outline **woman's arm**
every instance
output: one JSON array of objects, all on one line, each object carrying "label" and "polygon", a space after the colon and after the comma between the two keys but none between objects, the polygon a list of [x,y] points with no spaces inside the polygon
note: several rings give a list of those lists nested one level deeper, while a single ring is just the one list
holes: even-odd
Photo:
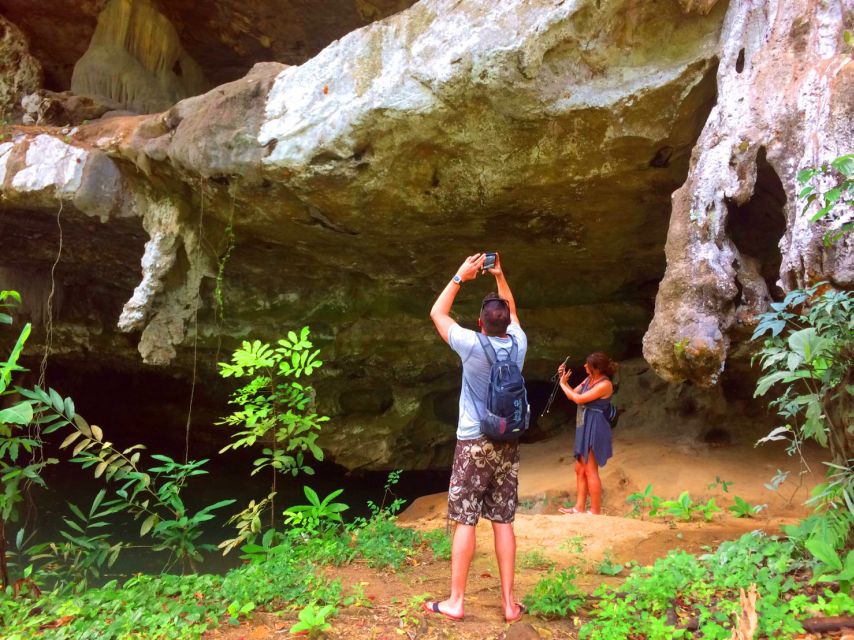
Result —
[{"label": "woman's arm", "polygon": [[600,398],[609,398],[613,392],[612,382],[607,378],[583,393],[579,393],[578,389],[582,387],[583,383],[574,389],[569,385],[568,379],[572,371],[561,366],[559,370],[561,388],[567,398],[578,404],[585,404]]}]

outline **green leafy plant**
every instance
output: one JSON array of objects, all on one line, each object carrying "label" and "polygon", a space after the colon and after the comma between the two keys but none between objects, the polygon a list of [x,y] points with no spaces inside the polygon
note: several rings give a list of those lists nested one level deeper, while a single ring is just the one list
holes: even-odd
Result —
[{"label": "green leafy plant", "polygon": [[415,530],[397,525],[394,517],[387,514],[382,513],[367,520],[358,520],[350,527],[355,539],[355,550],[357,555],[363,558],[371,568],[388,568],[396,570],[400,568],[412,558],[417,555],[417,548],[421,543],[420,534]]},{"label": "green leafy plant", "polygon": [[803,187],[798,196],[804,200],[803,213],[813,210],[810,221],[815,222],[824,219],[830,222],[831,230],[826,233],[824,239],[825,244],[829,246],[854,229],[854,154],[847,154],[814,168],[808,168],[799,172],[797,178]]},{"label": "green leafy plant", "polygon": [[[237,530],[237,535],[233,538],[222,541],[217,547],[223,550],[223,555],[227,555],[231,551],[241,545],[252,546],[262,529],[261,517],[264,512],[268,508],[275,494],[271,494],[259,501],[251,500],[245,508],[230,518],[227,523],[234,526]],[[273,528],[264,532],[265,541],[260,549],[270,548],[273,539],[277,534],[281,537]]]},{"label": "green leafy plant", "polygon": [[708,489],[714,489],[720,487],[724,493],[729,493],[729,487],[733,485],[734,482],[722,480],[720,476],[716,476],[715,481],[707,486]]},{"label": "green leafy plant", "polygon": [[445,561],[450,560],[452,549],[452,538],[442,529],[435,529],[424,535],[424,539],[430,546],[435,559],[441,561]]},{"label": "green leafy plant", "polygon": [[[156,551],[166,550],[171,554],[166,567],[178,562],[184,567],[191,567],[202,559],[201,551],[216,549],[213,545],[201,544],[197,542],[202,533],[202,524],[214,518],[213,512],[233,503],[232,499],[223,500],[194,512],[187,509],[181,494],[189,478],[208,474],[203,468],[207,460],[180,463],[165,455],[153,454],[149,457],[158,463],[145,469],[141,465],[141,456],[145,447],[138,444],[120,450],[104,437],[103,430],[96,425],[90,425],[82,416],[74,413],[71,400],[61,398],[52,390],[48,393],[37,388],[30,390],[18,390],[39,405],[47,415],[52,410],[54,414],[48,417],[43,433],[49,433],[65,425],[71,427],[71,432],[60,445],[61,450],[73,446],[73,455],[71,461],[92,469],[94,476],[116,484],[115,497],[102,504],[111,513],[122,511],[141,521],[139,536],[150,535],[156,542],[151,548]],[[59,406],[65,407],[65,413],[60,413]]]},{"label": "green leafy plant", "polygon": [[[756,533],[720,545],[716,551],[698,557],[682,551],[673,551],[650,567],[635,567],[621,585],[615,588],[601,587],[593,594],[598,600],[591,610],[590,621],[579,630],[579,638],[654,638],[658,639],[699,637],[720,640],[730,640],[735,616],[741,611],[737,590],[755,584],[759,593],[767,595],[757,601],[758,626],[757,637],[794,637],[804,632],[798,620],[815,615],[821,615],[854,604],[849,593],[832,602],[826,598],[814,603],[804,595],[806,577],[802,570],[804,560],[796,547],[789,542]],[[688,630],[688,620],[698,627],[697,631]]]},{"label": "green leafy plant", "polygon": [[714,513],[721,510],[716,506],[714,497],[706,503],[695,504],[687,491],[683,491],[677,499],[673,500],[666,500],[661,503],[661,508],[665,513],[683,521],[691,521],[695,513],[701,513],[705,520],[710,521]]},{"label": "green leafy plant", "polygon": [[[354,537],[356,553],[367,561],[368,565],[375,568],[385,568],[398,569],[416,555],[416,549],[422,542],[421,535],[414,530],[406,527],[399,527],[396,523],[396,516],[405,502],[394,495],[393,488],[399,481],[401,470],[390,472],[384,487],[384,495],[379,505],[369,499],[367,504],[371,512],[370,518],[355,518],[348,528]],[[388,502],[393,497],[392,501]]]},{"label": "green leafy plant", "polygon": [[738,496],[734,496],[735,504],[727,508],[736,518],[746,517],[750,518],[761,511],[766,505],[752,505],[742,498]]},{"label": "green leafy plant", "polygon": [[73,516],[62,518],[67,528],[59,532],[65,541],[47,543],[36,548],[41,552],[33,555],[33,560],[47,560],[50,568],[49,574],[56,579],[55,587],[60,588],[68,584],[77,592],[85,591],[91,579],[100,577],[103,567],[112,567],[125,545],[121,542],[110,543],[110,534],[103,529],[111,524],[107,517],[121,510],[121,506],[108,506],[103,504],[107,490],[102,488],[94,498],[88,513],[84,513],[75,504],[67,503]]},{"label": "green leafy plant", "polygon": [[653,485],[649,483],[642,492],[635,492],[629,495],[626,500],[632,506],[632,510],[628,515],[631,517],[643,517],[645,510],[650,517],[654,517],[658,515],[662,505],[663,499],[652,493]]},{"label": "green leafy plant", "polygon": [[295,634],[305,632],[309,638],[318,638],[331,628],[331,624],[326,620],[329,616],[337,614],[337,610],[331,605],[327,605],[320,607],[313,605],[308,605],[299,612],[299,621],[290,628],[290,633]]},{"label": "green leafy plant", "polygon": [[[32,403],[26,400],[20,400],[0,411],[0,483],[4,489],[0,493],[0,582],[4,590],[11,582],[8,564],[8,547],[7,538],[9,527],[21,520],[21,509],[27,489],[33,485],[45,487],[41,474],[46,466],[58,462],[55,458],[44,458],[41,454],[42,444],[37,432],[30,429],[35,417]],[[14,392],[11,388],[13,374],[26,371],[17,363],[32,329],[28,322],[20,331],[9,355],[0,364],[0,399]],[[0,294],[0,309],[12,310],[22,302],[18,292],[2,290]],[[15,318],[9,313],[0,310],[0,325],[11,325]],[[19,538],[25,534],[21,528]]]},{"label": "green leafy plant", "polygon": [[545,569],[554,567],[555,563],[547,558],[545,556],[540,550],[536,549],[524,553],[519,556],[519,565],[525,569]]},{"label": "green leafy plant", "polygon": [[253,475],[267,468],[271,469],[271,489],[268,496],[271,528],[275,528],[275,500],[277,476],[284,473],[294,476],[301,472],[311,475],[315,473],[306,460],[306,454],[310,453],[319,462],[325,457],[316,440],[322,425],[328,418],[317,414],[312,410],[314,393],[312,387],[303,385],[299,380],[310,375],[323,364],[309,339],[309,327],[303,327],[299,334],[292,331],[273,346],[258,340],[244,342],[232,355],[230,363],[218,363],[221,377],[248,378],[248,382],[233,393],[229,403],[240,407],[217,424],[233,428],[232,442],[220,451],[254,446],[259,443],[266,443],[254,464]]},{"label": "green leafy plant", "polygon": [[254,602],[245,602],[245,603],[235,600],[229,604],[226,610],[229,617],[229,623],[235,626],[239,625],[241,618],[247,618],[251,617],[251,612],[255,610],[256,606]]},{"label": "green leafy plant", "polygon": [[400,626],[403,628],[420,625],[421,620],[420,613],[422,610],[422,603],[426,601],[430,598],[430,594],[424,593],[411,596],[406,605],[397,612],[397,616],[400,621]]},{"label": "green leafy plant", "polygon": [[[840,530],[847,537],[854,514],[854,441],[851,437],[852,395],[854,391],[854,301],[851,292],[835,290],[829,283],[818,283],[808,289],[790,291],[782,302],[771,304],[771,311],[760,316],[753,340],[764,339],[757,357],[763,374],[758,380],[755,395],[762,396],[772,391],[775,397],[769,403],[783,422],[758,442],[787,440],[789,455],[798,454],[803,468],[809,469],[802,452],[803,441],[813,440],[829,451],[832,460],[828,462],[827,481],[818,487],[808,502],[817,512],[796,528],[787,528],[787,533],[812,554],[820,573],[830,575],[832,566],[840,580],[845,580],[845,564],[836,553],[845,538],[840,539]],[[805,200],[804,211],[815,208],[811,221],[829,218],[831,231],[825,235],[825,243],[830,244],[852,231],[852,195],[854,191],[854,155],[849,154],[819,167],[801,171],[797,177],[805,186],[799,197]],[[784,477],[780,471],[772,485],[775,490]]]},{"label": "green leafy plant", "polygon": [[524,597],[523,602],[528,608],[531,613],[545,617],[564,617],[571,613],[575,613],[584,602],[584,598],[575,583],[578,571],[573,567],[558,572],[552,569],[535,585],[531,592]]},{"label": "green leafy plant", "polygon": [[818,561],[814,569],[814,580],[822,582],[835,581],[839,583],[840,590],[844,593],[850,593],[854,579],[854,550],[849,550],[843,558],[830,544],[821,539],[813,538],[806,541],[805,545],[810,552]]},{"label": "green leafy plant", "polygon": [[285,512],[285,524],[304,531],[310,534],[329,529],[343,523],[341,513],[350,507],[343,503],[333,502],[333,500],[343,493],[343,488],[334,491],[321,500],[316,492],[309,487],[305,485],[304,493],[310,504],[291,506]]},{"label": "green leafy plant", "polygon": [[606,551],[602,560],[596,567],[596,572],[603,575],[614,576],[619,575],[625,568],[623,564],[613,562],[610,556],[610,552]]},{"label": "green leafy plant", "polygon": [[561,543],[560,548],[574,554],[579,554],[583,553],[585,546],[584,536],[576,535],[567,539]]},{"label": "green leafy plant", "polygon": [[[393,487],[399,482],[402,470],[394,470],[389,473],[385,484],[383,497],[379,505],[368,499],[367,504],[373,517],[382,516],[380,515],[393,516],[397,514],[405,503],[403,499],[398,498],[393,491]],[[388,500],[393,497],[394,498],[391,502],[387,504]]]},{"label": "green leafy plant", "polygon": [[763,374],[757,383],[755,396],[762,396],[775,388],[775,396],[769,404],[785,422],[759,441],[790,440],[790,453],[799,452],[802,441],[812,439],[829,449],[835,463],[843,465],[853,456],[846,431],[850,420],[849,410],[850,396],[854,388],[854,303],[849,292],[833,290],[823,283],[802,291],[791,291],[781,303],[771,303],[772,310],[761,316],[752,338],[766,337],[758,357]]}]

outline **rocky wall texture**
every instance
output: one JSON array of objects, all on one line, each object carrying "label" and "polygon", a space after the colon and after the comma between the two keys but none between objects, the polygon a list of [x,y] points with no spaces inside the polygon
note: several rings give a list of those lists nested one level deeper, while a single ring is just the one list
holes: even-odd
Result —
[{"label": "rocky wall texture", "polygon": [[42,69],[40,63],[31,55],[26,37],[18,27],[0,14],[0,121],[4,122],[11,121],[22,112],[20,101],[22,96],[40,89],[42,85]]},{"label": "rocky wall texture", "polygon": [[[555,364],[569,352],[577,366],[588,352],[603,348],[619,358],[638,354],[661,275],[672,192],[684,181],[692,148],[715,102],[721,25],[740,9],[738,3],[678,0],[659,2],[568,0],[562,2],[423,0],[407,10],[344,36],[298,67],[272,62],[255,65],[247,75],[153,115],[104,117],[77,127],[9,127],[0,149],[0,267],[5,281],[47,291],[62,229],[62,254],[55,273],[56,315],[51,374],[66,381],[84,376],[116,390],[110,405],[134,403],[132,393],[145,379],[172,380],[160,405],[158,434],[182,436],[187,407],[173,392],[196,382],[195,432],[223,438],[205,430],[223,411],[226,388],[215,376],[215,362],[246,336],[273,339],[288,329],[309,323],[327,362],[316,382],[319,409],[334,417],[322,440],[332,459],[350,468],[433,467],[446,465],[453,443],[459,385],[459,361],[437,337],[427,316],[431,303],[465,255],[478,250],[499,249],[531,343],[526,371],[536,410],[546,401]],[[462,289],[456,309],[463,324],[473,325],[480,299],[492,286],[480,279]],[[560,410],[537,422],[533,437],[566,424],[571,417]],[[131,411],[121,423],[147,429],[152,415],[145,410],[145,422]],[[206,61],[181,40],[204,70]],[[32,348],[42,347],[45,335],[35,335]]]},{"label": "rocky wall texture", "polygon": [[169,20],[151,0],[110,0],[98,16],[98,23],[87,50],[75,65],[70,87],[72,93],[109,100],[132,112],[145,113],[163,111],[182,99],[201,93],[209,86],[201,68],[182,46],[177,31]]},{"label": "rocky wall texture", "polygon": [[730,4],[721,36],[721,58],[717,76],[718,98],[694,150],[687,182],[675,192],[666,248],[667,270],[657,295],[655,317],[644,339],[644,356],[660,374],[670,381],[691,380],[706,384],[715,383],[724,368],[731,343],[749,333],[757,313],[765,311],[771,299],[789,290],[825,279],[842,288],[854,288],[854,239],[850,236],[828,248],[822,242],[828,224],[810,224],[811,208],[804,212],[797,175],[800,170],[821,165],[854,150],[854,49],[843,40],[844,30],[852,27],[854,4],[847,0],[782,2],[736,0]]},{"label": "rocky wall texture", "polygon": [[[267,0],[206,0],[202,2],[195,0],[135,0],[127,6],[150,4],[168,19],[167,29],[176,31],[182,46],[193,60],[197,61],[213,86],[240,78],[257,62],[274,60],[289,64],[301,64],[335,40],[356,29],[410,7],[415,0]],[[45,84],[47,89],[57,92],[69,90],[75,65],[89,48],[101,16],[112,0],[0,0],[0,12],[24,31],[32,46],[32,53],[45,69]],[[103,61],[108,68],[113,63],[108,59]]]}]

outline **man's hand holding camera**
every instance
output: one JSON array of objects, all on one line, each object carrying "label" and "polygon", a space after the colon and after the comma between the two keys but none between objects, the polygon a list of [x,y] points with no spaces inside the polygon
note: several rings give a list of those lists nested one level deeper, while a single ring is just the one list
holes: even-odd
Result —
[{"label": "man's hand holding camera", "polygon": [[496,252],[488,252],[484,253],[479,253],[468,257],[457,271],[457,275],[460,281],[465,282],[475,279],[479,273],[489,273],[497,278],[501,277],[503,273],[501,268],[499,254]]},{"label": "man's hand holding camera", "polygon": [[457,275],[462,282],[474,280],[482,269],[486,258],[486,254],[478,253],[466,258],[466,259],[457,271]]}]

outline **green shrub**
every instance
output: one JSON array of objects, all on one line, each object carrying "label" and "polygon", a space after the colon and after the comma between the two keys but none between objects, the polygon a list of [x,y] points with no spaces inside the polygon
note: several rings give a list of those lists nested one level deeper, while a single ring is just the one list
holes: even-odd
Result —
[{"label": "green shrub", "polygon": [[552,569],[536,584],[531,592],[524,597],[523,602],[528,608],[531,613],[548,617],[565,617],[571,613],[575,613],[584,602],[584,598],[574,583],[577,573],[576,568],[572,567],[558,572]]},{"label": "green shrub", "polygon": [[[794,637],[804,631],[797,620],[812,616],[829,615],[854,606],[850,594],[823,597],[813,604],[804,594],[805,589],[803,569],[807,561],[793,543],[755,533],[721,544],[715,552],[698,557],[676,550],[650,567],[635,568],[622,585],[614,589],[601,587],[596,591],[599,601],[592,611],[591,620],[580,629],[578,638],[606,638],[627,637],[650,638],[679,638],[694,637],[729,640],[735,617],[741,609],[737,590],[756,584],[760,596],[757,605],[759,624],[758,637]],[[699,629],[693,636],[680,621],[693,616],[699,621]],[[677,624],[666,623],[668,612],[676,615]]]},{"label": "green shrub", "polygon": [[429,544],[433,553],[435,559],[441,561],[446,561],[451,559],[452,549],[452,537],[447,534],[444,529],[436,529],[429,532],[423,536],[424,541]]}]

